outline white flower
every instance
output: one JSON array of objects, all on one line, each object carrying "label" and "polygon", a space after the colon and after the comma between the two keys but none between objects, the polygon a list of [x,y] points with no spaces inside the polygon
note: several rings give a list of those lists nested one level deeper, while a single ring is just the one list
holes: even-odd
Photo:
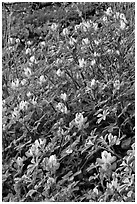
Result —
[{"label": "white flower", "polygon": [[61,112],[67,114],[68,113],[67,108],[63,103],[59,103],[56,105],[56,109]]},{"label": "white flower", "polygon": [[84,38],[83,40],[82,38],[82,43],[84,46],[84,44],[88,45],[90,42],[88,38]]},{"label": "white flower", "polygon": [[12,39],[11,36],[8,40],[9,45],[10,44],[14,44],[15,41],[13,37]]},{"label": "white flower", "polygon": [[97,194],[98,196],[98,190],[96,186],[93,190],[93,192]]},{"label": "white flower", "polygon": [[124,13],[121,13],[119,17],[120,17],[120,20],[123,20],[125,24],[128,24],[128,21],[127,21]]},{"label": "white flower", "polygon": [[103,16],[102,20],[105,22],[107,22],[108,21],[107,16]]},{"label": "white flower", "polygon": [[59,68],[56,73],[59,77],[62,77],[64,75],[64,71],[61,71]]},{"label": "white flower", "polygon": [[31,54],[31,49],[29,48],[27,48],[25,53],[27,54],[25,55],[30,54]]},{"label": "white flower", "polygon": [[30,77],[32,73],[31,74],[31,69],[29,68],[24,68],[25,74],[27,77]]},{"label": "white flower", "polygon": [[84,22],[83,21],[80,25],[82,28],[85,33],[91,26],[90,22],[88,21]]},{"label": "white flower", "polygon": [[121,81],[117,80],[113,82],[115,83],[113,84],[115,89],[118,90],[120,89],[120,82]]},{"label": "white flower", "polygon": [[26,94],[28,98],[29,97],[33,94],[30,93],[30,91]]},{"label": "white flower", "polygon": [[85,61],[83,57],[82,59],[78,59],[79,65],[80,69],[81,68],[85,65]]},{"label": "white flower", "polygon": [[25,85],[27,81],[25,80],[27,79],[23,79],[21,82],[22,85]]},{"label": "white flower", "polygon": [[44,75],[41,75],[39,79],[40,80],[40,84],[41,84],[46,81]]},{"label": "white flower", "polygon": [[108,7],[106,13],[105,11],[106,15],[111,16],[112,16],[113,12],[111,7]]},{"label": "white flower", "polygon": [[19,109],[22,110],[27,109],[28,106],[28,102],[26,101],[21,101],[19,105]]},{"label": "white flower", "polygon": [[93,78],[90,85],[92,89],[96,84],[95,78],[94,80]]},{"label": "white flower", "polygon": [[111,156],[111,153],[106,152],[108,151],[103,151],[102,154],[102,159],[98,158],[97,159],[97,163],[101,165],[100,166],[103,168],[101,169],[108,170],[106,169],[110,168],[112,162],[113,163],[116,159],[116,157],[115,156]]},{"label": "white flower", "polygon": [[60,98],[64,100],[65,102],[67,99],[67,95],[68,94],[65,93],[61,94]]},{"label": "white flower", "polygon": [[31,101],[32,104],[35,105],[37,104],[37,98],[33,98]]},{"label": "white flower", "polygon": [[20,39],[18,37],[15,41],[17,44],[20,43]]},{"label": "white flower", "polygon": [[30,61],[31,63],[35,63],[36,61],[35,56],[31,56],[30,59]]},{"label": "white flower", "polygon": [[86,118],[84,118],[82,113],[76,113],[76,116],[74,120],[76,125],[77,125],[78,129],[81,129],[86,121]]},{"label": "white flower", "polygon": [[119,55],[120,55],[120,54],[119,50],[116,50],[116,54]]},{"label": "white flower", "polygon": [[15,110],[12,112],[12,118],[16,118],[19,117],[20,113],[19,115],[19,109],[17,107],[13,109]]},{"label": "white flower", "polygon": [[96,32],[98,29],[98,24],[97,23],[93,23],[93,27]]},{"label": "white flower", "polygon": [[20,165],[22,168],[23,164],[23,159],[20,157],[18,157],[16,161],[19,167]]},{"label": "white flower", "polygon": [[48,161],[50,163],[56,163],[57,161],[56,155],[51,155]]},{"label": "white flower", "polygon": [[31,41],[27,41],[27,45],[32,45],[34,43]]},{"label": "white flower", "polygon": [[92,67],[96,62],[94,58],[91,62]]},{"label": "white flower", "polygon": [[99,44],[101,40],[100,41],[94,40],[94,42],[96,45],[100,45]]},{"label": "white flower", "polygon": [[39,152],[39,149],[37,144],[36,143],[32,145],[30,151],[31,154],[37,156]]},{"label": "white flower", "polygon": [[56,31],[58,26],[58,24],[54,23],[53,23],[50,28],[51,28],[52,31]]},{"label": "white flower", "polygon": [[121,13],[117,12],[114,14],[114,18],[117,19],[119,18],[120,14]]},{"label": "white flower", "polygon": [[120,29],[124,30],[126,27],[126,23],[122,20],[120,20]]},{"label": "white flower", "polygon": [[69,33],[69,32],[68,28],[64,28],[62,32],[64,36],[68,35]]},{"label": "white flower", "polygon": [[43,41],[39,43],[40,47],[42,48],[46,46],[46,43],[47,42]]},{"label": "white flower", "polygon": [[69,42],[69,43],[72,47],[76,42],[76,39],[71,36]]},{"label": "white flower", "polygon": [[127,24],[128,24],[128,21],[127,21],[124,13],[120,13],[122,14],[119,14],[120,22],[120,29],[124,30],[125,29]]},{"label": "white flower", "polygon": [[47,181],[47,184],[51,185],[51,184],[55,183],[55,179],[53,177],[49,177]]},{"label": "white flower", "polygon": [[81,24],[77,25],[75,25],[75,31],[76,31],[80,28]]},{"label": "white flower", "polygon": [[56,155],[51,155],[49,159],[48,160],[48,164],[47,165],[49,170],[55,171],[55,170],[59,168],[59,163],[57,161]]},{"label": "white flower", "polygon": [[17,88],[19,85],[19,79],[14,80],[16,81],[12,81],[11,86],[13,89]]}]

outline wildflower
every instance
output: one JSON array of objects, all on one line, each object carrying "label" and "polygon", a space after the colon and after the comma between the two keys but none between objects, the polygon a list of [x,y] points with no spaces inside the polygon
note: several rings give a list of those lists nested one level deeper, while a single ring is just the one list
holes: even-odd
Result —
[{"label": "wildflower", "polygon": [[17,107],[13,109],[15,110],[12,112],[12,118],[18,118],[20,116],[19,109]]},{"label": "wildflower", "polygon": [[99,45],[100,41],[94,40],[94,43],[97,45]]},{"label": "wildflower", "polygon": [[58,69],[56,73],[59,77],[62,77],[64,75],[64,71],[61,71],[61,69]]},{"label": "wildflower", "polygon": [[23,159],[20,157],[18,157],[16,161],[19,167],[20,165],[22,168],[23,164]]},{"label": "wildflower", "polygon": [[37,156],[39,152],[39,150],[40,145],[37,139],[34,144],[33,143],[31,147],[26,153],[27,158],[28,157],[35,156]]},{"label": "wildflower", "polygon": [[31,54],[31,49],[29,48],[27,48],[25,53],[27,54],[25,55],[30,54]]},{"label": "wildflower", "polygon": [[28,98],[32,95],[30,91],[26,94]]},{"label": "wildflower", "polygon": [[74,119],[76,126],[79,128],[77,129],[81,129],[84,125],[84,124],[87,120],[87,118],[84,118],[82,113],[76,113],[75,121]]},{"label": "wildflower", "polygon": [[48,170],[53,170],[54,171],[59,168],[60,165],[57,161],[56,155],[51,155],[49,159],[48,160],[47,166]]},{"label": "wildflower", "polygon": [[27,41],[27,45],[32,45],[34,43],[31,41]]},{"label": "wildflower", "polygon": [[90,42],[88,38],[84,38],[83,40],[82,38],[82,43],[84,46],[84,44],[88,45]]},{"label": "wildflower", "polygon": [[[94,57],[100,56],[100,54],[96,52],[94,52]],[[95,60],[94,59],[94,61],[95,61]]]},{"label": "wildflower", "polygon": [[96,186],[93,190],[93,192],[97,194],[98,196],[98,190]]},{"label": "wildflower", "polygon": [[91,84],[90,83],[91,88],[94,88],[96,86],[96,82],[95,79],[92,79]]},{"label": "wildflower", "polygon": [[19,105],[19,109],[22,110],[27,109],[28,106],[28,102],[26,101],[21,101]]},{"label": "wildflower", "polygon": [[109,144],[114,145],[114,144],[119,145],[120,144],[120,140],[116,137],[118,136],[113,136],[112,133],[109,133],[108,136]]},{"label": "wildflower", "polygon": [[30,77],[32,73],[31,74],[31,69],[29,68],[24,68],[25,74],[27,77]]},{"label": "wildflower", "polygon": [[74,151],[70,148],[66,150],[67,155],[68,154],[70,154]]},{"label": "wildflower", "polygon": [[108,7],[106,12],[105,13],[106,15],[111,16],[112,16],[113,12],[111,7]]},{"label": "wildflower", "polygon": [[21,82],[22,85],[25,85],[27,81],[25,80],[27,79],[23,79]]},{"label": "wildflower", "polygon": [[69,43],[72,47],[76,42],[76,39],[71,36],[69,42]]},{"label": "wildflower", "polygon": [[91,26],[90,22],[88,20],[87,22],[83,22],[82,21],[81,26],[84,32],[86,32]]},{"label": "wildflower", "polygon": [[128,21],[127,21],[125,16],[122,12],[119,17],[120,17],[120,27],[123,31],[128,23]]},{"label": "wildflower", "polygon": [[6,102],[5,100],[2,100],[2,104],[3,106],[7,103]]},{"label": "wildflower", "polygon": [[19,87],[19,79],[18,78],[14,81],[12,81],[11,86],[14,90],[16,88]]},{"label": "wildflower", "polygon": [[14,38],[9,37],[11,38],[8,39],[8,43],[12,45],[14,44]]},{"label": "wildflower", "polygon": [[111,156],[111,153],[106,152],[108,151],[103,151],[102,154],[102,159],[98,158],[97,157],[97,162],[101,167],[102,169],[106,171],[107,170],[111,168],[111,163],[113,163],[116,159],[116,157],[115,156]]},{"label": "wildflower", "polygon": [[32,104],[35,105],[37,104],[37,101],[36,100],[38,99],[33,97],[33,99],[31,101]]},{"label": "wildflower", "polygon": [[119,18],[120,14],[121,13],[117,12],[114,14],[114,18],[117,19]]},{"label": "wildflower", "polygon": [[78,59],[79,65],[80,69],[81,68],[85,65],[85,61],[83,57],[82,59]]},{"label": "wildflower", "polygon": [[93,23],[93,27],[96,32],[98,29],[98,24],[97,23]]},{"label": "wildflower", "polygon": [[96,62],[94,58],[91,62],[91,67],[92,65],[93,67]]},{"label": "wildflower", "polygon": [[17,37],[15,41],[17,44],[20,43],[20,39],[18,38]]},{"label": "wildflower", "polygon": [[67,95],[68,94],[65,93],[61,94],[60,98],[64,100],[65,102],[67,99]]},{"label": "wildflower", "polygon": [[128,21],[126,19],[125,14],[121,13],[119,17],[120,17],[120,19],[124,21],[127,25],[128,23]]},{"label": "wildflower", "polygon": [[35,63],[36,61],[35,56],[31,56],[30,59],[31,63]]},{"label": "wildflower", "polygon": [[116,50],[116,54],[119,55],[120,55],[120,54],[119,50]]},{"label": "wildflower", "polygon": [[69,31],[68,28],[64,28],[62,32],[64,36],[69,35]]},{"label": "wildflower", "polygon": [[106,120],[106,118],[109,113],[108,108],[107,110],[103,110],[103,113],[102,114],[98,114],[97,117],[99,117],[98,122],[97,120],[98,125],[102,120]]},{"label": "wildflower", "polygon": [[118,90],[120,89],[120,82],[121,81],[117,80],[113,82],[115,83],[113,84],[115,89]]},{"label": "wildflower", "polygon": [[58,24],[54,23],[53,23],[50,28],[51,28],[52,31],[56,31],[58,26]]},{"label": "wildflower", "polygon": [[46,46],[46,43],[47,42],[43,41],[39,43],[40,47],[42,48]]},{"label": "wildflower", "polygon": [[56,105],[56,109],[61,112],[67,114],[68,112],[67,108],[63,103],[59,103]]},{"label": "wildflower", "polygon": [[75,25],[75,31],[76,31],[80,28],[81,24],[77,25]]},{"label": "wildflower", "polygon": [[46,81],[44,75],[41,75],[40,78],[40,84],[41,84]]},{"label": "wildflower", "polygon": [[108,21],[107,16],[103,16],[102,20],[105,22],[107,22]]},{"label": "wildflower", "polygon": [[122,20],[120,20],[120,27],[123,31],[126,27],[126,23]]},{"label": "wildflower", "polygon": [[53,177],[49,177],[47,181],[47,184],[50,185],[54,184],[55,183],[55,179]]}]

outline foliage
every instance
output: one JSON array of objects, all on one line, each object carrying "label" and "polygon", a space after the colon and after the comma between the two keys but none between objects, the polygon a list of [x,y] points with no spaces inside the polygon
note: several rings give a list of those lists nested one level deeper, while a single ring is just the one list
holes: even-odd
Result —
[{"label": "foliage", "polygon": [[3,87],[3,107],[2,111],[3,117],[3,170],[3,202],[38,202],[43,201],[70,202],[114,202],[135,202],[135,93],[135,41],[134,33],[135,25],[134,19],[135,13],[135,3],[118,3],[52,3],[48,5],[25,3],[8,4],[5,6],[12,10],[10,29],[8,40],[3,46],[3,68],[2,73]]}]

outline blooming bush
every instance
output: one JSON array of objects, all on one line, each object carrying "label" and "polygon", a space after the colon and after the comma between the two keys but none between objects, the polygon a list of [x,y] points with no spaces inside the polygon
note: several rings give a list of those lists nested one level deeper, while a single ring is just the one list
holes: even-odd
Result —
[{"label": "blooming bush", "polygon": [[[102,202],[135,202],[135,81],[135,39],[134,35],[135,25],[134,19],[135,13],[135,3],[126,2],[109,3],[51,2],[19,3],[3,3],[3,36],[3,55],[2,86],[3,90],[2,97],[2,157],[3,161],[2,176],[2,194],[4,202]],[[4,29],[5,23],[8,19],[10,27]],[[7,13],[7,9],[12,12]]]}]

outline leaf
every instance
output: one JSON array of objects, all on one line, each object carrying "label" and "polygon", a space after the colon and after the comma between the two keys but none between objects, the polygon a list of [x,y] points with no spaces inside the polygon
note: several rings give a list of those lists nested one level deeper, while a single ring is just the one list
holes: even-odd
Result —
[{"label": "leaf", "polygon": [[31,198],[33,194],[37,192],[37,190],[33,190],[33,189],[29,191],[26,196],[26,197],[30,196]]},{"label": "leaf", "polygon": [[122,141],[121,144],[121,148],[124,149],[128,149],[130,147],[131,143],[131,137],[130,137],[127,139]]}]

